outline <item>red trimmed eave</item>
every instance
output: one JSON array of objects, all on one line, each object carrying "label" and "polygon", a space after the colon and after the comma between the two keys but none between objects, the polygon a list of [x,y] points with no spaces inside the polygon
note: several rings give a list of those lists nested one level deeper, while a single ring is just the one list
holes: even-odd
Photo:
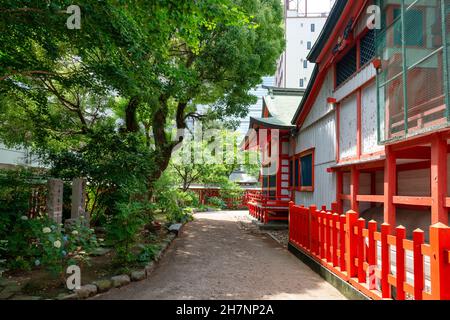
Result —
[{"label": "red trimmed eave", "polygon": [[366,5],[367,1],[355,0],[348,0],[347,4],[339,20],[334,28],[332,35],[329,38],[321,53],[315,62],[319,67],[318,75],[310,93],[306,98],[307,99],[300,114],[296,120],[297,127],[301,127],[310,111],[321,89],[326,76],[336,57],[335,55],[331,54],[333,47],[336,43],[338,38],[342,35],[351,17],[357,19],[361,16],[361,11]]},{"label": "red trimmed eave", "polygon": [[[361,10],[366,6],[367,0],[364,1],[360,0],[348,0],[345,8],[339,20],[336,24],[332,33],[329,37],[328,40],[322,50],[315,63],[320,64],[326,64],[333,57],[327,53],[332,53],[333,47],[336,43],[337,39],[342,35],[345,29],[350,18],[358,19],[361,14]],[[355,24],[355,19],[354,24]]]},{"label": "red trimmed eave", "polygon": [[[251,136],[246,136],[244,142],[244,143],[241,148],[242,151],[253,151],[256,149],[250,149],[250,139],[253,137]],[[253,129],[256,130],[257,133],[260,127],[261,126],[255,125],[254,125],[249,129]],[[257,150],[259,146],[259,141],[257,141],[256,146]],[[258,139],[258,135],[257,134],[256,139]]]}]

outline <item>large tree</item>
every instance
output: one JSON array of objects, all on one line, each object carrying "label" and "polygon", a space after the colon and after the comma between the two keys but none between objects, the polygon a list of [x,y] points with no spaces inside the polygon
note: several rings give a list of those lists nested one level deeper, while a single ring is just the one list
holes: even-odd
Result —
[{"label": "large tree", "polygon": [[[282,16],[280,0],[208,0],[186,1],[161,0],[147,1],[95,1],[81,0],[77,2],[81,10],[81,30],[71,30],[66,27],[66,20],[69,16],[65,11],[72,1],[49,1],[1,0],[0,5],[0,130],[1,139],[10,144],[19,144],[31,146],[54,165],[67,163],[67,158],[86,165],[86,159],[109,164],[120,156],[124,164],[115,169],[146,176],[146,186],[149,190],[168,165],[173,151],[181,141],[188,118],[198,118],[197,104],[211,104],[214,117],[243,116],[247,113],[247,106],[256,99],[247,92],[261,82],[261,76],[274,74],[276,61],[283,48]],[[72,174],[92,174],[105,175],[109,169],[95,167],[83,173],[84,165],[74,166],[79,171]],[[107,181],[108,186],[118,181]],[[143,165],[142,158],[150,164]]]}]

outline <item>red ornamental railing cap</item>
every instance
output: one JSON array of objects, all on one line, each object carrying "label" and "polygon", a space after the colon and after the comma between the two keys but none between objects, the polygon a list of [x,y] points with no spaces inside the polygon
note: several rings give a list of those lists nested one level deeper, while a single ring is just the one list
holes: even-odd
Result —
[{"label": "red ornamental railing cap", "polygon": [[346,214],[355,215],[358,213],[352,210],[350,210],[346,212],[348,213]]},{"label": "red ornamental railing cap", "polygon": [[450,229],[450,227],[440,222],[437,223],[430,226],[430,228],[446,229]]},{"label": "red ornamental railing cap", "polygon": [[402,229],[406,230],[406,228],[402,225],[400,225],[395,228],[397,229]]},{"label": "red ornamental railing cap", "polygon": [[376,223],[378,222],[376,221],[372,219],[373,220],[371,220],[367,223],[373,223],[371,224]]},{"label": "red ornamental railing cap", "polygon": [[424,231],[422,229],[418,228],[414,230],[413,233],[424,233]]}]

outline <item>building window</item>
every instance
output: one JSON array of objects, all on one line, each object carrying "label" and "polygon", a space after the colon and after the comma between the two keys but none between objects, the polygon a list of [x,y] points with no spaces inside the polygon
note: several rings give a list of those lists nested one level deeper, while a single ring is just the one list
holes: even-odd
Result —
[{"label": "building window", "polygon": [[308,62],[309,61],[305,60],[303,62],[303,68],[305,68],[305,70],[308,66]]},{"label": "building window", "polygon": [[311,24],[311,32],[315,32],[315,24]]},{"label": "building window", "polygon": [[300,83],[299,84],[300,88],[303,88],[304,86],[304,79],[300,79]]},{"label": "building window", "polygon": [[297,155],[291,159],[290,164],[295,167],[291,171],[294,175],[294,177],[290,179],[290,186],[294,189],[299,191],[310,192],[314,192],[314,148]]},{"label": "building window", "polygon": [[301,178],[300,180],[302,189],[303,188],[312,188],[313,186],[313,155],[314,154],[310,153],[301,157],[300,158]]},{"label": "building window", "polygon": [[307,44],[307,48],[309,51],[310,49],[311,51],[312,45],[311,41],[308,41]]},{"label": "building window", "polygon": [[363,66],[370,62],[375,56],[376,47],[375,46],[375,31],[373,30],[369,30],[364,37],[361,38],[360,43],[360,66]]},{"label": "building window", "polygon": [[352,76],[356,71],[357,70],[356,55],[357,57],[356,50],[356,46],[354,46],[354,47],[350,49],[348,53],[338,62],[336,64],[336,86],[339,86]]}]

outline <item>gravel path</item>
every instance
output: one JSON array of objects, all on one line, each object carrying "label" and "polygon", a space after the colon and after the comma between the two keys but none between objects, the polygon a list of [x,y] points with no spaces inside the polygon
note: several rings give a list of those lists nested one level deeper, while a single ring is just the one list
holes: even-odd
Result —
[{"label": "gravel path", "polygon": [[267,235],[259,232],[252,227],[246,211],[219,212],[196,214],[195,221],[186,225],[160,262],[152,275],[144,281],[132,283],[126,287],[115,289],[96,297],[96,299],[236,299],[345,299],[339,292],[291,254],[282,246]]}]

